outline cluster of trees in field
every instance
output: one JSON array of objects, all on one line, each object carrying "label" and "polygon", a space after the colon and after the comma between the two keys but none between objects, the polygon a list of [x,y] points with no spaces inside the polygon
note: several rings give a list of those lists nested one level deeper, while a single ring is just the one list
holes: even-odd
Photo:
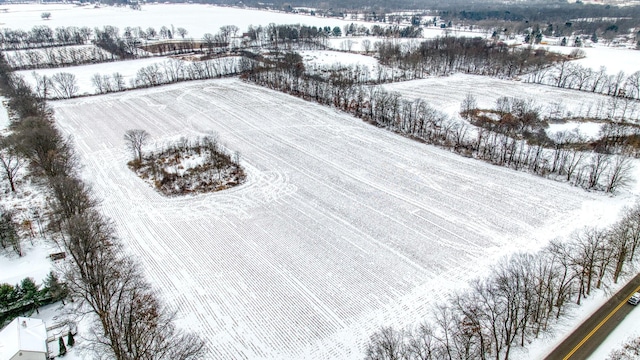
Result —
[{"label": "cluster of trees in field", "polygon": [[[525,101],[509,98],[497,100],[497,110],[509,119],[501,122],[485,122],[484,126],[470,126],[468,122],[450,118],[421,99],[413,100],[404,99],[398,94],[373,86],[364,86],[342,72],[333,73],[327,76],[307,75],[298,67],[285,64],[280,67],[265,69],[257,69],[242,76],[248,81],[339,109],[380,127],[472,157],[498,165],[531,172],[539,175],[566,181],[582,188],[613,192],[627,182],[630,163],[625,141],[608,141],[609,147],[599,147],[596,151],[576,145],[576,135],[566,133],[551,139],[538,129],[533,129],[532,125],[540,122],[540,109]],[[461,106],[462,113],[467,114],[477,109],[475,98],[467,98]],[[525,132],[531,133],[526,137],[522,137]],[[622,128],[611,126],[609,130]]]},{"label": "cluster of trees in field", "polygon": [[57,274],[52,271],[45,279],[42,288],[31,278],[24,278],[19,284],[13,285],[5,283],[0,285],[0,327],[4,326],[9,322],[22,314],[37,312],[39,307],[65,299],[68,295],[68,290],[65,284],[60,281]]},{"label": "cluster of trees in field", "polygon": [[535,50],[530,48],[515,48],[493,42],[489,42],[481,38],[455,37],[446,36],[426,40],[420,43],[417,48],[404,51],[400,44],[389,42],[381,44],[377,50],[378,59],[382,64],[395,66],[415,72],[418,78],[424,74],[441,75],[457,72],[510,78],[515,76],[545,68],[562,58],[560,54],[552,53],[542,49]]},{"label": "cluster of trees in field", "polygon": [[135,158],[127,164],[141,178],[153,184],[155,188],[165,195],[183,195],[189,193],[195,193],[214,192],[242,184],[246,177],[244,170],[240,164],[240,154],[236,151],[232,157],[220,144],[217,135],[207,136],[192,140],[184,138],[177,142],[168,145],[159,150],[143,154],[142,147],[148,140],[150,135],[144,130],[138,129],[133,129],[125,132],[125,139]]},{"label": "cluster of trees in field", "polygon": [[92,313],[97,321],[93,343],[100,354],[117,359],[197,359],[202,357],[205,351],[204,343],[198,336],[178,329],[173,322],[175,314],[163,304],[144,276],[137,262],[123,251],[121,242],[116,236],[111,222],[98,211],[97,202],[87,185],[78,178],[78,168],[70,140],[64,137],[54,125],[52,113],[44,100],[35,95],[20,77],[15,76],[4,59],[0,59],[0,87],[7,98],[7,103],[12,115],[10,128],[20,142],[21,156],[28,161],[31,175],[39,177],[50,193],[48,227],[57,242],[66,252],[63,278],[79,314]]},{"label": "cluster of trees in field", "polygon": [[395,329],[386,327],[373,334],[366,350],[366,359],[424,360],[429,359],[509,359],[512,349],[516,347],[526,347],[531,340],[550,330],[556,322],[564,316],[573,303],[578,305],[595,290],[617,282],[637,260],[640,243],[640,203],[625,210],[620,220],[608,228],[585,228],[572,234],[568,241],[555,240],[537,253],[516,253],[498,262],[486,277],[473,280],[467,289],[450,295],[447,301],[435,305],[429,317],[414,329]]},{"label": "cluster of trees in field", "polygon": [[599,70],[595,70],[570,61],[563,60],[552,65],[529,74],[522,78],[527,82],[549,85],[561,88],[573,89],[582,91],[605,94],[614,97],[631,100],[635,103],[640,99],[640,70],[628,75],[621,71],[614,75],[608,73],[606,67],[602,66]]}]

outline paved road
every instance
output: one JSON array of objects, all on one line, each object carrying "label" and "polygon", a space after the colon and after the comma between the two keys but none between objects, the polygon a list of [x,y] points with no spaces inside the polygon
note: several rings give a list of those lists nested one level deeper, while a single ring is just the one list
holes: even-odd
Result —
[{"label": "paved road", "polygon": [[626,303],[627,299],[636,291],[640,291],[640,274],[638,274],[589,318],[583,323],[557,347],[546,357],[546,360],[572,360],[585,359],[596,350],[609,334],[635,307]]}]

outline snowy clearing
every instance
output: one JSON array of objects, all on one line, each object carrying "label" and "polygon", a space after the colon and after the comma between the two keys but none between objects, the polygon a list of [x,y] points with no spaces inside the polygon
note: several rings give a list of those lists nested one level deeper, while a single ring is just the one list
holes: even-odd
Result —
[{"label": "snowy clearing", "polygon": [[[451,290],[466,286],[466,280],[482,275],[497,258],[517,250],[535,250],[554,237],[566,235],[574,228],[596,223],[604,225],[614,221],[621,206],[634,200],[630,195],[613,199],[558,183],[463,157],[389,133],[333,110],[232,79],[187,83],[110,95],[53,102],[59,127],[67,134],[72,134],[84,168],[83,177],[90,183],[129,249],[143,264],[147,275],[172,306],[180,309],[181,324],[200,333],[212,349],[211,358],[292,359],[360,359],[368,336],[381,325],[401,326],[415,323]],[[224,192],[169,200],[148,187],[125,166],[131,155],[126,152],[123,133],[130,128],[146,128],[157,141],[177,136],[205,135],[215,130],[228,149],[240,151],[248,175],[247,184]],[[513,91],[506,87],[492,90],[509,96]],[[463,81],[463,88],[455,90],[463,96],[470,87]]]},{"label": "snowy clearing", "polygon": [[[3,5],[9,12],[0,14],[0,27],[28,30],[37,25],[46,25],[53,29],[62,26],[87,26],[91,28],[109,25],[118,27],[122,31],[126,26],[147,28],[154,27],[157,31],[161,26],[173,27],[184,27],[188,32],[188,36],[199,40],[206,33],[216,34],[222,25],[237,25],[241,32],[246,31],[249,25],[260,26],[266,26],[271,23],[280,24],[302,24],[312,26],[337,26],[341,28],[346,24],[362,22],[285,13],[195,4],[143,4],[141,10],[133,10],[127,7],[118,7],[108,6],[97,8],[90,6],[81,7],[72,5],[56,4],[30,4],[28,5]],[[48,21],[41,18],[41,12],[51,12],[51,17]]]},{"label": "snowy clearing", "polygon": [[577,132],[582,135],[589,139],[596,139],[598,136],[603,124],[602,123],[586,122],[567,122],[565,123],[557,123],[549,124],[549,129],[546,129],[547,134],[551,137],[555,134],[562,131]]},{"label": "snowy clearing", "polygon": [[311,68],[316,69],[338,68],[342,66],[359,66],[368,69],[371,74],[375,74],[380,66],[379,62],[373,57],[345,52],[329,51],[300,51],[299,53],[302,57],[307,71]]}]

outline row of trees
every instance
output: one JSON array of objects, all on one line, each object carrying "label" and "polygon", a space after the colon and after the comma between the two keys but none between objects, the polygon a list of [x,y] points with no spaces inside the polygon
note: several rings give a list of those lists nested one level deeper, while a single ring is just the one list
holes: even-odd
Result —
[{"label": "row of trees", "polygon": [[47,68],[52,68],[64,66],[72,66],[91,63],[99,63],[118,60],[116,56],[107,52],[100,48],[91,46],[67,46],[63,47],[50,47],[38,49],[19,50],[12,53],[5,53],[6,59],[10,66],[15,70]]},{"label": "row of trees", "polygon": [[[184,81],[216,78],[239,74],[250,69],[254,66],[253,61],[243,57],[223,57],[216,59],[192,62],[186,62],[174,59],[168,59],[161,63],[152,64],[139,69],[135,77],[126,83],[123,75],[117,72],[112,74],[94,74],[91,78],[91,83],[94,87],[95,93],[100,94],[123,91],[130,89],[149,87]],[[78,96],[80,90],[76,76],[71,73],[63,72],[57,73],[51,76],[43,75],[33,72],[35,94],[41,99],[66,99]],[[0,160],[4,159],[0,155]]]},{"label": "row of trees", "polygon": [[513,347],[525,347],[533,339],[550,330],[556,322],[564,316],[573,303],[579,305],[582,299],[591,295],[594,289],[604,288],[611,283],[616,283],[637,258],[640,245],[640,204],[625,211],[620,221],[607,228],[588,228],[575,232],[567,242],[555,240],[537,253],[517,253],[502,260],[494,267],[486,278],[472,280],[468,289],[450,295],[446,302],[435,305],[429,316],[417,328],[398,330],[386,327],[375,333],[367,346],[366,359],[421,359],[509,359]]},{"label": "row of trees", "polygon": [[[565,133],[553,139],[542,136],[529,136],[530,141],[524,140],[521,133],[528,129],[524,128],[516,132],[486,126],[473,128],[466,122],[450,118],[421,99],[413,100],[403,99],[399,94],[386,91],[377,87],[365,87],[338,73],[333,73],[326,77],[301,75],[297,67],[257,70],[243,75],[246,79],[260,85],[281,91],[323,104],[333,106],[371,123],[398,133],[455,151],[461,154],[518,170],[524,170],[543,176],[563,180],[584,188],[613,192],[628,181],[630,161],[624,149],[595,152],[573,145],[580,141],[575,134]],[[530,108],[522,115],[538,117],[538,109]],[[474,109],[476,105],[463,104],[463,109]],[[514,113],[512,117],[520,116]]]},{"label": "row of trees", "polygon": [[558,87],[605,94],[611,96],[631,99],[636,100],[640,100],[640,70],[628,75],[621,71],[616,74],[609,74],[604,66],[597,71],[573,62],[567,61],[561,61],[550,67],[544,68],[532,73],[523,78],[527,82],[549,85]]},{"label": "row of trees", "polygon": [[148,87],[183,81],[216,78],[224,76],[237,75],[254,67],[254,62],[245,57],[240,57],[232,56],[202,61],[198,61],[187,63],[183,61],[172,59],[167,60],[159,64],[155,64],[149,65],[138,70],[134,79],[131,84],[131,88]]},{"label": "row of trees", "polygon": [[93,31],[88,27],[75,27],[75,26],[51,28],[45,25],[34,26],[30,31],[16,29],[4,28],[0,35],[0,45],[3,50],[13,50],[68,45],[78,45],[85,44],[91,38]]},{"label": "row of trees", "polygon": [[175,314],[162,303],[145,278],[137,262],[125,252],[109,220],[98,212],[97,202],[86,185],[78,178],[76,159],[69,139],[64,138],[53,123],[52,111],[48,109],[44,100],[35,95],[22,80],[14,75],[5,60],[0,58],[0,86],[4,92],[13,115],[11,128],[21,142],[22,156],[28,159],[32,175],[40,177],[51,193],[49,229],[58,235],[56,242],[66,251],[68,260],[64,262],[64,279],[78,309],[77,314],[92,313],[97,320],[94,343],[97,351],[117,359],[197,359],[202,357],[205,351],[204,342],[196,335],[184,332],[176,327],[173,321]]},{"label": "row of trees", "polygon": [[26,312],[30,313],[37,312],[39,307],[65,299],[68,295],[68,290],[65,284],[61,283],[56,273],[50,272],[48,276],[44,280],[42,289],[32,278],[26,278],[14,286],[6,283],[0,285],[0,328],[18,316]]}]

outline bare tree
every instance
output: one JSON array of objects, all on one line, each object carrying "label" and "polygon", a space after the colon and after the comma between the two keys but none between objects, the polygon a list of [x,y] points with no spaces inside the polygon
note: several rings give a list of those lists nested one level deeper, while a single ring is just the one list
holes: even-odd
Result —
[{"label": "bare tree", "polygon": [[606,192],[610,193],[614,193],[618,189],[627,185],[631,179],[631,175],[632,165],[630,157],[623,155],[615,155],[611,164],[611,168],[607,177]]},{"label": "bare tree", "polygon": [[15,137],[2,137],[0,134],[0,163],[4,171],[3,176],[9,183],[12,192],[16,192],[15,184],[19,171],[25,163],[25,159],[22,158],[16,148]]},{"label": "bare tree", "polygon": [[384,327],[374,334],[371,338],[366,351],[365,359],[370,360],[400,360],[407,359],[407,353],[404,340],[404,333],[401,331],[397,331],[389,327]]},{"label": "bare tree", "polygon": [[366,54],[369,54],[372,45],[370,40],[366,39],[365,39],[361,41],[362,47]]},{"label": "bare tree", "polygon": [[55,85],[55,89],[57,94],[61,97],[66,98],[70,98],[76,95],[78,91],[77,81],[75,75],[70,73],[62,73],[53,74],[52,79]]},{"label": "bare tree", "polygon": [[98,73],[96,73],[91,77],[91,81],[97,92],[98,93],[102,94],[107,92],[104,85],[103,77]]},{"label": "bare tree", "polygon": [[185,28],[179,27],[176,30],[176,32],[180,35],[183,40],[188,33],[188,32]]},{"label": "bare tree", "polygon": [[132,129],[125,132],[124,139],[125,139],[127,148],[132,152],[135,158],[138,162],[142,162],[142,148],[146,143],[151,135],[147,131],[140,129]]},{"label": "bare tree", "polygon": [[473,110],[477,109],[477,102],[476,98],[473,94],[469,93],[467,93],[461,104],[461,114],[464,118],[469,119]]}]

